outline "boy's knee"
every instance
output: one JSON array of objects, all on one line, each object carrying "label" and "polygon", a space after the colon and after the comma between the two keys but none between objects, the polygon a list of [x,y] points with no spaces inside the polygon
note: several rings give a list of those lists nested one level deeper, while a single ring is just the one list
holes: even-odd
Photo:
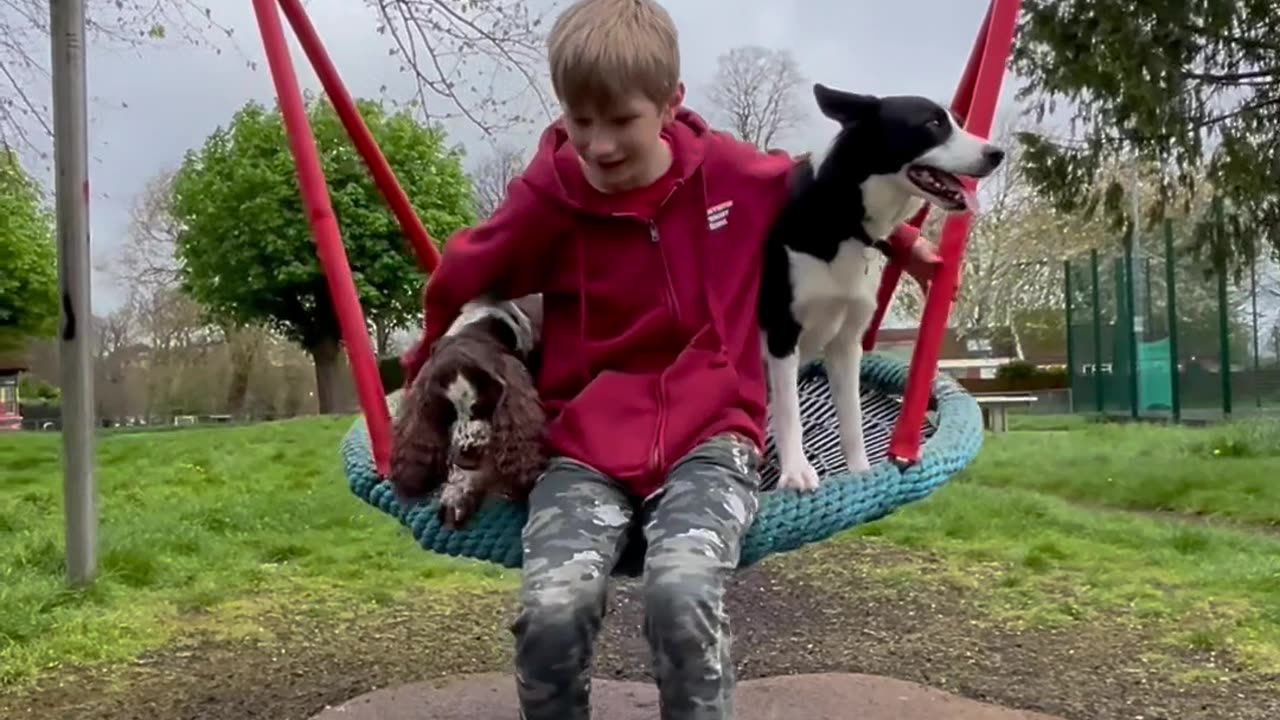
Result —
[{"label": "boy's knee", "polygon": [[606,588],[603,582],[577,582],[554,583],[527,590],[522,595],[522,606],[512,630],[519,636],[568,642],[599,624],[603,615],[606,597]]},{"label": "boy's knee", "polygon": [[677,643],[684,641],[700,643],[723,622],[723,570],[708,558],[697,559],[689,558],[684,563],[664,565],[650,565],[644,585],[644,602],[648,625],[656,632]]}]

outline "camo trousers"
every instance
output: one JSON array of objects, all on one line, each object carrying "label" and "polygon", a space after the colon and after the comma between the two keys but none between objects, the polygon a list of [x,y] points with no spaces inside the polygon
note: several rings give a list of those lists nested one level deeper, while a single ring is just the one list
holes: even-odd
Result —
[{"label": "camo trousers", "polygon": [[522,720],[588,720],[594,644],[604,616],[609,575],[626,542],[632,522],[639,518],[647,545],[643,572],[644,634],[650,646],[662,720],[727,720],[731,718],[735,675],[730,653],[730,628],[723,604],[723,582],[739,563],[740,540],[753,521],[758,507],[759,457],[754,445],[735,435],[720,435],[706,442],[682,459],[673,469],[662,492],[643,503],[634,503],[619,486],[586,466],[565,458],[555,458],[532,492],[523,537],[523,574],[520,611],[511,628],[515,637],[516,675]]}]

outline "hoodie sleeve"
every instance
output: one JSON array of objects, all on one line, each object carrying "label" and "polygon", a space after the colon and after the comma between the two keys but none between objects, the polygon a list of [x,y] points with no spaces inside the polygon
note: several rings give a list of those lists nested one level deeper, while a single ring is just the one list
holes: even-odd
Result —
[{"label": "hoodie sleeve", "polygon": [[751,182],[758,189],[754,199],[757,204],[762,203],[767,209],[766,216],[773,217],[782,211],[789,197],[792,172],[803,160],[804,156],[794,157],[782,149],[763,150],[724,131],[714,130],[709,133],[709,155],[717,158],[733,169],[734,174]]},{"label": "hoodie sleeve", "polygon": [[431,348],[458,316],[463,305],[481,296],[500,300],[511,299],[542,291],[549,246],[554,237],[553,220],[525,179],[520,177],[509,183],[504,200],[490,217],[477,225],[457,231],[446,243],[439,265],[426,284],[424,296],[425,322],[422,338],[401,358],[407,387],[429,356]]}]

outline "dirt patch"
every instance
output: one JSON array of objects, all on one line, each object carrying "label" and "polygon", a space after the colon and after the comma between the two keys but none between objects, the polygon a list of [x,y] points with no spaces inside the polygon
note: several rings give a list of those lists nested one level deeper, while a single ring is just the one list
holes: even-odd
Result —
[{"label": "dirt patch", "polygon": [[[736,632],[735,654],[742,679],[799,673],[848,672],[887,676],[928,685],[977,700],[1079,720],[1265,720],[1280,716],[1280,701],[1273,690],[1280,678],[1252,678],[1213,657],[1188,656],[1157,662],[1145,660],[1156,640],[1122,622],[1052,631],[1018,632],[992,625],[965,591],[943,584],[895,584],[870,580],[872,570],[926,560],[869,544],[840,542],[776,559],[735,576],[727,597]],[[508,670],[510,640],[506,628],[512,609],[508,594],[424,595],[410,606],[362,609],[343,622],[300,614],[263,619],[265,636],[255,641],[229,643],[205,638],[163,651],[128,668],[99,673],[64,671],[23,697],[0,700],[0,717],[117,720],[305,720],[326,707],[378,688],[461,673]],[[618,584],[601,639],[595,674],[622,680],[650,680],[648,653],[640,632],[642,611],[634,582]],[[1212,670],[1220,676],[1215,682],[1177,682],[1176,673]]]}]

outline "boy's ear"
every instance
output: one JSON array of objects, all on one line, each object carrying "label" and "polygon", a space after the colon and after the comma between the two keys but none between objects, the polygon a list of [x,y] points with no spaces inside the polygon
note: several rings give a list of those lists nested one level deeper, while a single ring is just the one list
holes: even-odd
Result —
[{"label": "boy's ear", "polygon": [[674,121],[677,112],[684,103],[686,95],[686,86],[682,81],[677,84],[677,86],[667,107],[663,109],[663,117],[664,123],[670,123]]}]

